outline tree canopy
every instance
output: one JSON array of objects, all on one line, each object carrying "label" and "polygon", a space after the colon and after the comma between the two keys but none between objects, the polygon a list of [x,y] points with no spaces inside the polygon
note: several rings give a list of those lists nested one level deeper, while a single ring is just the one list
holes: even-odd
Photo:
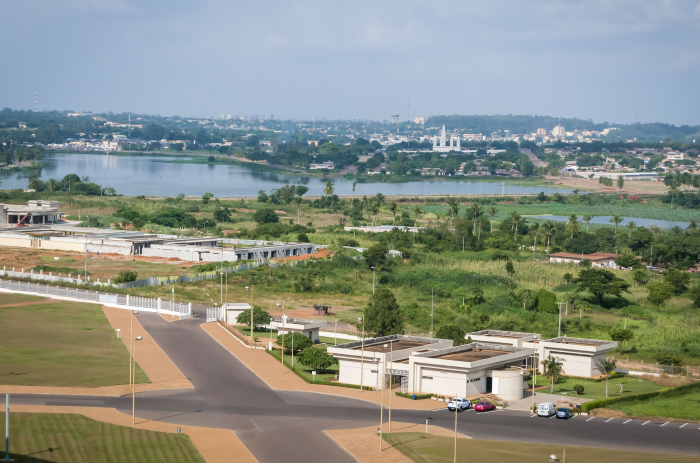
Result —
[{"label": "tree canopy", "polygon": [[587,268],[581,270],[578,277],[574,281],[578,286],[578,290],[586,290],[592,293],[596,298],[599,305],[603,306],[603,299],[605,295],[621,296],[621,293],[627,291],[630,285],[624,280],[615,276],[613,273],[607,270],[596,268]]},{"label": "tree canopy", "polygon": [[389,290],[385,288],[379,288],[370,298],[365,313],[365,331],[376,336],[385,336],[393,334],[403,334],[404,324],[402,315],[399,306],[393,293]]}]

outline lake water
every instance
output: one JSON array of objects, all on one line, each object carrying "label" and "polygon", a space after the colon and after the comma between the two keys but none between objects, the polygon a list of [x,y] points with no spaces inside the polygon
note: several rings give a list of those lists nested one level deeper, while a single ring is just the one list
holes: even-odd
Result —
[{"label": "lake water", "polygon": [[[209,192],[218,197],[254,197],[261,189],[267,191],[289,184],[303,184],[309,188],[308,196],[322,196],[326,179],[317,177],[304,177],[291,173],[264,172],[237,165],[176,163],[168,162],[183,157],[129,156],[120,156],[97,154],[65,153],[49,153],[44,154],[39,178],[44,181],[50,178],[61,179],[66,175],[74,173],[81,177],[88,176],[91,182],[115,188],[117,193],[126,195],[175,196],[180,193],[193,196]],[[511,180],[504,183],[475,182],[448,180],[414,180],[402,182],[383,182],[379,178],[375,181],[357,182],[355,196],[372,195],[380,192],[386,195],[464,195],[469,194],[504,195],[530,193],[567,193],[571,190],[542,187],[522,187],[520,182]],[[26,188],[31,172],[0,173],[1,189]],[[341,178],[333,178],[335,193],[339,195],[352,195],[352,180]]]},{"label": "lake water", "polygon": [[[661,228],[669,229],[678,226],[685,230],[689,224],[689,222],[681,222],[661,220],[629,217],[623,217],[623,221],[618,226],[618,228],[625,227],[630,220],[634,222],[639,227],[643,226],[648,228],[655,225]],[[543,215],[539,216],[528,216],[526,217],[563,222],[568,222],[569,218],[565,216]],[[590,224],[596,224],[615,225],[609,221],[613,216],[594,216]],[[586,224],[580,216],[579,218],[584,228]]]}]

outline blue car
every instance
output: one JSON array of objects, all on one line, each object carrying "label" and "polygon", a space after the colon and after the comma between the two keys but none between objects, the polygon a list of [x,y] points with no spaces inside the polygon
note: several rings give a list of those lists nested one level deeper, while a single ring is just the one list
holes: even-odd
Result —
[{"label": "blue car", "polygon": [[571,409],[567,408],[558,408],[556,414],[556,418],[559,419],[568,419],[574,416],[573,412]]}]

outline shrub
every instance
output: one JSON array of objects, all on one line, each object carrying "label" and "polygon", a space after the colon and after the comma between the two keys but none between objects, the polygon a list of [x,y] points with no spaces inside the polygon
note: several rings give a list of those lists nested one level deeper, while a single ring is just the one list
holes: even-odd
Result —
[{"label": "shrub", "polygon": [[659,364],[664,365],[670,365],[679,366],[681,363],[681,359],[677,355],[665,353],[660,353],[656,355],[656,360]]},{"label": "shrub", "polygon": [[577,395],[580,395],[584,393],[584,386],[576,384],[573,388]]},{"label": "shrub", "polygon": [[278,215],[273,210],[268,208],[264,208],[259,210],[255,212],[253,216],[253,220],[259,224],[279,223],[279,219]]},{"label": "shrub", "polygon": [[555,294],[543,288],[538,290],[536,294],[536,303],[538,312],[549,313],[557,314],[556,298]]},{"label": "shrub", "polygon": [[115,284],[124,283],[129,282],[136,281],[138,276],[137,272],[129,270],[127,270],[119,273],[117,278],[114,281]]},{"label": "shrub", "polygon": [[[416,400],[427,399],[431,398],[435,395],[431,394],[416,394]],[[395,392],[396,395],[402,397],[406,398],[413,399],[413,394],[408,394],[399,392]]]}]

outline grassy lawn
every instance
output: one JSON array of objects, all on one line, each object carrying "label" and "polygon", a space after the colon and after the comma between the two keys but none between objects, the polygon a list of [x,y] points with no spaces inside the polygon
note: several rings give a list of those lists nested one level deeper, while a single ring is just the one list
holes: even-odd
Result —
[{"label": "grassy lawn", "polygon": [[[270,338],[270,331],[266,330],[261,331],[255,329],[253,335],[259,337],[259,342],[268,342]],[[328,337],[320,336],[319,338],[320,342],[331,346],[335,344],[335,337]],[[240,327],[236,326],[235,328],[245,336],[250,336],[250,327]],[[345,339],[338,337],[337,342],[338,345],[354,341]],[[272,330],[272,342],[274,343],[278,335],[276,330]]]},{"label": "grassy lawn", "polygon": [[[94,463],[124,461],[136,462],[189,463],[203,463],[204,460],[190,440],[188,436],[136,429],[96,421],[76,414],[26,413],[10,413],[10,456],[17,462],[29,463],[50,462]],[[0,430],[5,436],[5,411],[0,414]],[[5,457],[3,444],[0,456]]]},{"label": "grassy lawn", "polygon": [[[294,371],[300,376],[310,382],[313,378],[311,367],[307,367],[298,362],[298,356],[294,356]],[[333,380],[335,375],[338,374],[338,365],[331,365],[330,369],[317,371],[317,375],[315,377],[316,381],[321,382]],[[284,360],[285,365],[292,369],[292,355],[285,353]],[[279,361],[282,355],[281,349],[274,349],[271,354]]]},{"label": "grassy lawn", "polygon": [[[115,333],[98,304],[60,302],[54,303],[0,308],[0,358],[0,384],[9,385],[77,387],[94,387],[129,384],[129,354],[122,341],[117,339]],[[147,375],[137,366],[136,381],[142,383],[149,382]]]},{"label": "grassy lawn", "polygon": [[[554,394],[566,395],[591,399],[598,399],[605,398],[605,390],[606,384],[605,380],[599,382],[591,381],[579,378],[566,378],[560,380],[554,384]],[[624,387],[621,395],[620,393],[619,378],[611,378],[608,385],[609,389],[608,398],[651,392],[665,388],[667,387],[655,384],[645,379],[641,379],[631,376],[624,377],[627,381]],[[537,386],[549,386],[552,382],[541,375],[537,375]],[[578,384],[584,386],[584,393],[580,396],[575,393],[573,387]],[[540,390],[549,394],[550,388]],[[532,381],[528,381],[528,385],[532,387]]]},{"label": "grassy lawn", "polygon": [[22,303],[40,301],[44,301],[45,299],[44,297],[36,296],[32,296],[17,294],[4,293],[0,293],[0,305],[18,304]]},{"label": "grassy lawn", "polygon": [[[556,454],[562,461],[564,446],[469,439],[458,439],[457,448],[457,462],[490,461],[501,463],[537,463],[548,461],[549,455]],[[452,461],[454,453],[454,438],[414,433],[392,433],[384,435],[384,439],[407,457],[417,463],[441,463]],[[647,453],[596,448],[572,447],[566,446],[566,461],[572,463],[581,462],[616,463],[632,462],[637,463],[649,463],[661,461],[668,463],[700,463],[700,457],[686,455]]]},{"label": "grassy lawn", "polygon": [[662,417],[700,421],[700,391],[685,394],[685,395],[669,397],[658,397],[645,400],[641,400],[608,405],[608,408],[621,411],[631,416],[656,417]]}]

